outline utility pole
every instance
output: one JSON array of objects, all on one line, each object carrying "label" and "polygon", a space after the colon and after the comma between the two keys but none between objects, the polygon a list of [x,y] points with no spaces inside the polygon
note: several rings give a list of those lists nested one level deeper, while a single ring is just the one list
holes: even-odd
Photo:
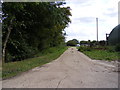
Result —
[{"label": "utility pole", "polygon": [[98,42],[98,18],[96,18],[96,24],[97,36],[97,44]]}]

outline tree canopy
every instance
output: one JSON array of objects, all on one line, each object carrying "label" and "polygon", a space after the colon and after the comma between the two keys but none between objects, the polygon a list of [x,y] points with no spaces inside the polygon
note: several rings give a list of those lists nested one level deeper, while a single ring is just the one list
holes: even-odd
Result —
[{"label": "tree canopy", "polygon": [[75,46],[80,43],[79,42],[77,39],[72,39],[74,40],[70,40],[67,42],[67,46]]},{"label": "tree canopy", "polygon": [[2,4],[2,8],[3,14],[2,13],[3,25],[2,30],[3,30],[2,34],[3,34],[2,38],[3,46],[3,58],[5,62],[21,60],[32,57],[37,53],[47,48],[57,46],[65,43],[65,37],[63,32],[64,30],[68,25],[71,22],[69,16],[71,16],[70,9],[70,7],[59,7],[65,3],[61,2],[19,2],[5,2]]}]

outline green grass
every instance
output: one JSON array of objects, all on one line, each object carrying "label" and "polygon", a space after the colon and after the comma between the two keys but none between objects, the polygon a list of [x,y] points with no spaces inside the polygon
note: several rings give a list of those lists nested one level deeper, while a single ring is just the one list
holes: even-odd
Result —
[{"label": "green grass", "polygon": [[118,60],[119,57],[118,57],[120,54],[120,53],[116,52],[110,52],[106,50],[93,50],[89,51],[83,51],[84,55],[85,54],[92,59],[101,60],[108,60],[109,61]]},{"label": "green grass", "polygon": [[16,76],[16,75],[29,70],[35,67],[43,65],[52,61],[59,57],[66,49],[67,51],[67,47],[57,47],[53,48],[50,48],[36,55],[37,57],[29,59],[28,59],[21,61],[7,63],[3,63],[2,74],[2,78],[4,79],[9,78],[15,76]]}]

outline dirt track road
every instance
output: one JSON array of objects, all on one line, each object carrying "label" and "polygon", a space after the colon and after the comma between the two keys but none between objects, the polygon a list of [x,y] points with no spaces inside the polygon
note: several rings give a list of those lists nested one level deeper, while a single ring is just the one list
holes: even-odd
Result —
[{"label": "dirt track road", "polygon": [[44,65],[41,67],[37,67],[31,70],[13,78],[5,80],[3,80],[3,88],[118,88],[118,73],[113,71],[114,67],[115,69],[114,65],[105,64],[95,61],[93,61],[89,58],[83,54],[77,51],[76,48],[70,48],[66,51],[57,59],[56,60]]}]

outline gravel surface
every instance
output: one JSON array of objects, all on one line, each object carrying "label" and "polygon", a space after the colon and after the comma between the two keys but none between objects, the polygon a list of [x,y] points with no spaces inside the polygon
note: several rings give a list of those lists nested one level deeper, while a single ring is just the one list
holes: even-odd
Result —
[{"label": "gravel surface", "polygon": [[22,74],[12,78],[5,80],[3,80],[2,85],[3,83],[3,88],[118,88],[118,72],[114,71],[116,70],[116,65],[108,63],[102,61],[92,60],[82,53],[77,51],[77,49],[75,48],[70,48],[64,52],[59,58],[51,62],[40,67],[37,67],[33,69],[23,73]]}]

